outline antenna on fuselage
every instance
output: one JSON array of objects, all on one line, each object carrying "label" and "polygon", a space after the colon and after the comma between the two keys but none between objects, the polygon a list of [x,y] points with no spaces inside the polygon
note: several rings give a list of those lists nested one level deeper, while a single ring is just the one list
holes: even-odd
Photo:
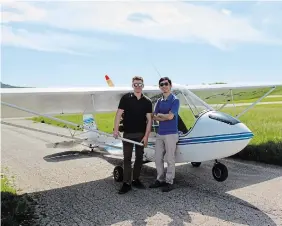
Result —
[{"label": "antenna on fuselage", "polygon": [[152,65],[159,76],[161,78],[162,77],[160,73],[154,64],[152,62]]}]

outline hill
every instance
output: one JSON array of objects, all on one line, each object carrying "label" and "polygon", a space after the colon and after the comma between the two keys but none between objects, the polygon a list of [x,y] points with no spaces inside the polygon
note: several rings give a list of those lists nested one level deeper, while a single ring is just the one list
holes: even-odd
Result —
[{"label": "hill", "polygon": [[27,87],[14,86],[7,84],[3,84],[5,83],[0,82],[1,84],[1,88],[29,88]]}]

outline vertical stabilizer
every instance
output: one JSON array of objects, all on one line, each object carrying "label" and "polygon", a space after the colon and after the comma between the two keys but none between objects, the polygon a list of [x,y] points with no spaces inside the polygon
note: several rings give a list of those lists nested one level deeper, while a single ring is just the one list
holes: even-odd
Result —
[{"label": "vertical stabilizer", "polygon": [[109,87],[114,87],[114,85],[112,81],[108,75],[105,75],[105,78],[107,83]]}]

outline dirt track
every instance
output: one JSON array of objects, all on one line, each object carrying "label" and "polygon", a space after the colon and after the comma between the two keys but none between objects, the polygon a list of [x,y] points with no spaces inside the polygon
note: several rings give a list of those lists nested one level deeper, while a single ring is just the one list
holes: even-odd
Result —
[{"label": "dirt track", "polygon": [[[45,148],[45,143],[59,141],[63,139],[16,128],[2,125],[2,167],[8,167],[10,172],[16,176],[17,186],[24,191],[39,196],[38,214],[40,215],[39,222],[42,225],[169,225],[226,225],[282,225],[282,167],[275,167],[228,160],[221,160],[229,168],[229,178],[223,183],[216,182],[211,175],[212,162],[203,163],[200,168],[192,168],[190,164],[176,166],[176,184],[177,188],[169,193],[163,193],[158,190],[134,190],[123,196],[116,194],[120,184],[113,181],[112,172],[114,165],[119,164],[120,160],[111,159],[94,154],[80,153],[72,156],[67,155],[51,159],[47,156],[67,151],[60,149],[49,149]],[[150,163],[143,167],[142,178],[147,185],[155,179],[155,165]],[[8,121],[24,125],[30,124],[33,128],[41,128],[56,132],[63,131],[64,134],[69,135],[67,130],[21,120]],[[84,147],[78,146],[76,150],[81,151]]]}]

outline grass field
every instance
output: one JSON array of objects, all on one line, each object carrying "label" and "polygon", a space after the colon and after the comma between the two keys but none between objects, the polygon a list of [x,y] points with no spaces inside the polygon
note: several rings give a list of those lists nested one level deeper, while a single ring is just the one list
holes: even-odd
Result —
[{"label": "grass field", "polygon": [[13,178],[8,178],[7,175],[2,172],[1,175],[1,225],[30,225],[33,223],[33,219],[34,209],[33,201],[27,194],[19,195],[18,196],[17,191],[13,182]]},{"label": "grass field", "polygon": [[[260,98],[269,91],[270,91],[270,88],[249,88],[247,89],[240,89],[236,90],[236,89],[232,90],[232,97],[229,89],[219,90],[205,90],[195,91],[194,93],[202,99],[209,104],[215,104],[224,103],[228,100],[231,100],[233,96],[233,102],[236,103],[248,103],[253,102]],[[275,95],[278,97],[272,98],[267,98],[269,97],[264,98],[261,102],[276,101],[282,101],[282,86],[278,86],[275,90],[270,93],[269,95]]]}]

